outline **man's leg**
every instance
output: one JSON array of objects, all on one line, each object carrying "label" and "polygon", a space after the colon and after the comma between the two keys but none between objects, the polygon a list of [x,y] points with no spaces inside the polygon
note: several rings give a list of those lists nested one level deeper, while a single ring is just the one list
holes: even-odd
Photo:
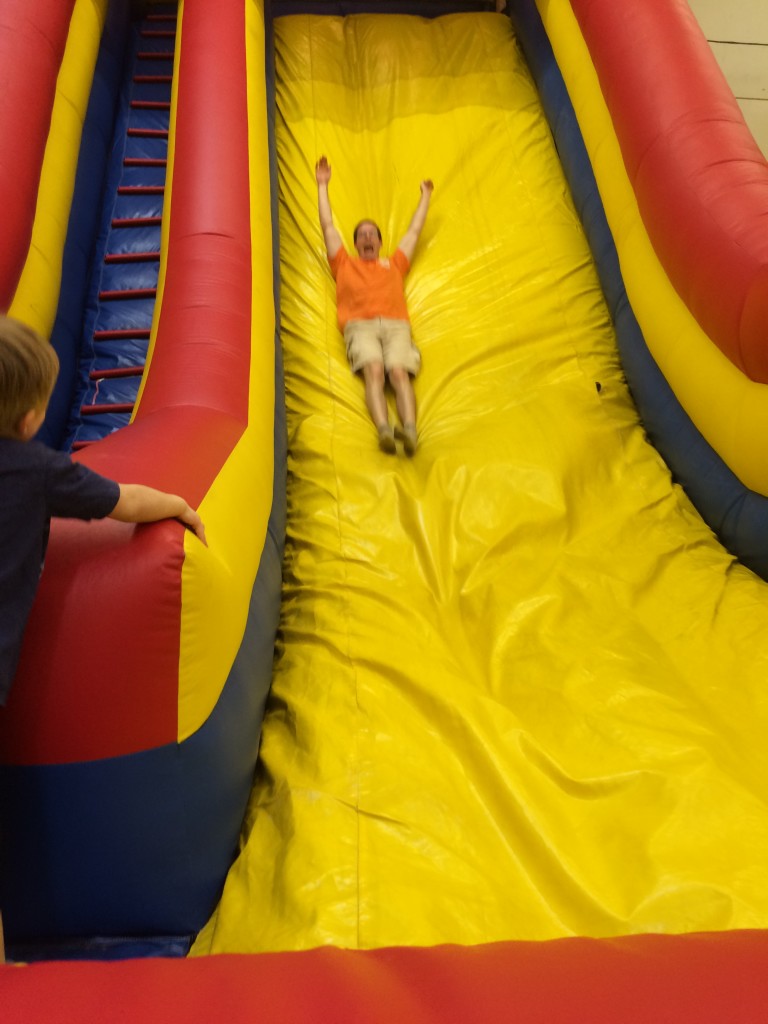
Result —
[{"label": "man's leg", "polygon": [[371,362],[362,367],[362,371],[365,387],[365,398],[367,407],[372,420],[377,428],[380,448],[385,452],[392,455],[396,450],[393,431],[388,421],[388,412],[385,391],[385,374],[383,362]]},{"label": "man's leg", "polygon": [[415,452],[418,442],[416,424],[416,399],[412,380],[419,371],[421,362],[420,354],[412,340],[410,325],[407,321],[389,320],[384,322],[382,345],[386,370],[391,385],[395,394],[398,414],[403,428],[396,430],[397,435],[402,438],[406,455],[412,456]]},{"label": "man's leg", "polygon": [[361,372],[364,381],[366,405],[370,416],[377,429],[380,449],[390,455],[396,452],[394,433],[388,421],[388,411],[385,393],[385,384],[386,378],[378,321],[352,321],[347,324],[344,331],[348,359],[354,372]]},{"label": "man's leg", "polygon": [[413,455],[417,446],[416,413],[416,399],[410,374],[404,367],[392,367],[389,372],[389,379],[395,394],[398,413],[402,424],[402,430],[399,432],[403,438],[406,454]]}]

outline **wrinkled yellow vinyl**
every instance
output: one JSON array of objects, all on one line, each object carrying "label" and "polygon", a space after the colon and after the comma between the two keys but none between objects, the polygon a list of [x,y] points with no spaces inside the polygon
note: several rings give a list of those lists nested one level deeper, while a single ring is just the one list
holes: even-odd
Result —
[{"label": "wrinkled yellow vinyl", "polygon": [[[293,17],[276,21],[283,338],[289,423],[289,516],[283,608],[274,680],[243,844],[217,911],[195,944],[195,953],[297,949],[323,944],[357,947],[768,927],[768,589],[720,548],[647,442],[622,376],[613,332],[590,255],[531,79],[504,16],[453,15],[431,22],[397,16]],[[331,202],[347,245],[357,219],[375,217],[390,251],[406,228],[426,176],[436,183],[430,214],[406,284],[423,369],[416,382],[422,442],[414,459],[381,455],[365,409],[362,385],[347,368],[317,216],[314,162],[324,152],[332,163]]]}]

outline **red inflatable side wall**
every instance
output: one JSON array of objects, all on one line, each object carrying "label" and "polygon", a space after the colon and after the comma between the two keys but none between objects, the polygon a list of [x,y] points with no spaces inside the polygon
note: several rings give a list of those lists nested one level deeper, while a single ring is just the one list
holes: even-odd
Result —
[{"label": "red inflatable side wall", "polygon": [[[250,200],[244,5],[236,0],[213,5],[204,0],[187,0],[184,6],[166,276],[157,336],[136,421],[76,457],[101,473],[123,482],[139,482],[183,495],[194,507],[200,503],[247,426],[251,328]],[[177,741],[179,645],[184,528],[174,521],[135,527],[108,520],[89,524],[54,519],[45,570],[25,636],[17,678],[0,723],[0,744],[6,764],[59,764],[118,757]]]},{"label": "red inflatable side wall", "polygon": [[[570,0],[590,50],[650,239],[674,286],[711,340],[753,380],[768,383],[768,165],[747,128],[740,109],[686,3],[652,0],[627,5],[610,0]],[[634,59],[640,50],[644,60]]]},{"label": "red inflatable side wall", "polygon": [[0,66],[2,73],[0,97],[0,193],[3,203],[3,243],[0,247],[0,310],[7,311],[13,298],[28,252],[35,213],[37,194],[55,94],[57,78],[67,39],[75,0],[4,0],[2,13],[4,21],[15,26],[14,33],[0,32]]}]

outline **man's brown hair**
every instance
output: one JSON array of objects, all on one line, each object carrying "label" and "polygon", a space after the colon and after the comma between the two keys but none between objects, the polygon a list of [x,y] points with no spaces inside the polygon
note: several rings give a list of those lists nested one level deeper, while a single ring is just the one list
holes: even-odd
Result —
[{"label": "man's brown hair", "polygon": [[59,360],[53,347],[33,329],[17,320],[0,314],[0,437],[18,437],[21,420],[31,410],[41,410],[47,405],[59,371]]}]

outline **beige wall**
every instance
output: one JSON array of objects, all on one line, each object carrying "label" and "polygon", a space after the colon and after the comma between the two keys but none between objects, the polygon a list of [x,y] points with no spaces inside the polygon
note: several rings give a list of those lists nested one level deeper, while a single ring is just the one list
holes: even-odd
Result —
[{"label": "beige wall", "polygon": [[713,50],[714,54],[740,105],[747,123],[764,154],[768,157],[768,0],[687,0]]}]

